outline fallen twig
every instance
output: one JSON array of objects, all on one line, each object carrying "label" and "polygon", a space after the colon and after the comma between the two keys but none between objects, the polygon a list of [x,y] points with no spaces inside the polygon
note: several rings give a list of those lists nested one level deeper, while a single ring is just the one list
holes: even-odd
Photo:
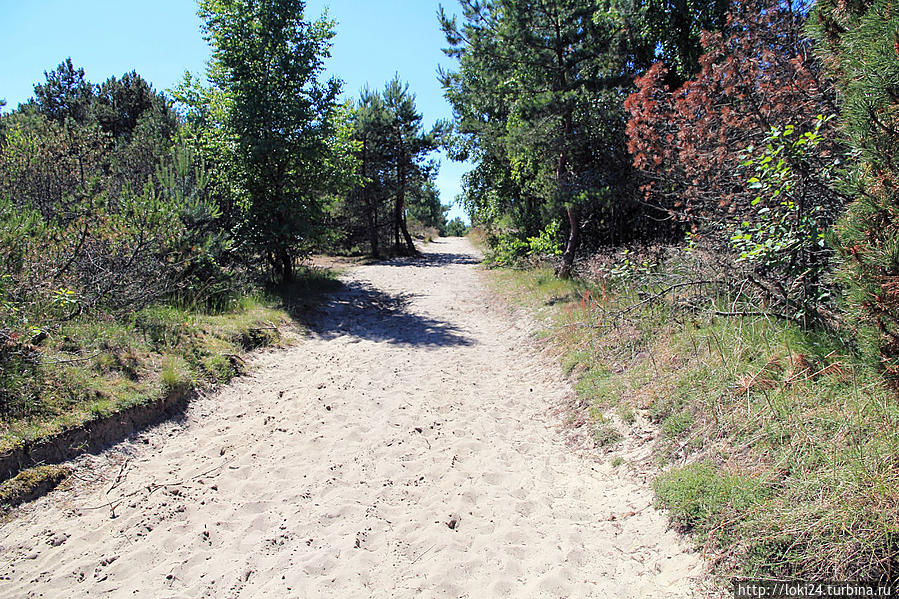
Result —
[{"label": "fallen twig", "polygon": [[115,509],[126,499],[147,491],[148,496],[159,489],[164,488],[180,486],[189,482],[209,475],[216,470],[221,470],[231,462],[235,460],[236,455],[218,465],[198,474],[188,478],[160,484],[156,483],[152,483],[134,491],[121,496],[115,499],[99,505],[86,507],[81,509],[88,510],[93,510],[109,508],[112,514],[111,517],[115,517]]},{"label": "fallen twig", "polygon": [[81,362],[90,360],[97,357],[104,352],[101,350],[89,356],[85,357],[68,359],[51,361],[46,361],[42,360],[41,363],[45,365],[64,364]]},{"label": "fallen twig", "polygon": [[410,565],[413,565],[429,552],[436,547],[436,543],[422,553],[411,562]]}]

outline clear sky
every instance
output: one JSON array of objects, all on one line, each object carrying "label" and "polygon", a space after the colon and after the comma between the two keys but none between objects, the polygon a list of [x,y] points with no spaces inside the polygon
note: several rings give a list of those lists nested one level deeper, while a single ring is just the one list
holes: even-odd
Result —
[{"label": "clear sky", "polygon": [[[69,56],[76,67],[84,68],[87,78],[94,83],[135,70],[161,91],[175,85],[187,70],[201,75],[211,52],[201,33],[194,0],[156,0],[152,3],[124,0],[36,0],[32,2],[0,0],[0,13],[5,17],[0,38],[0,98],[7,101],[6,111],[31,97],[34,84],[44,80],[43,71],[51,70]],[[439,3],[449,12],[458,11],[456,0],[307,0],[306,19],[318,17],[325,10],[337,23],[332,56],[328,63],[328,73],[345,81],[344,94],[354,98],[365,84],[378,90],[397,73],[410,84],[426,126],[452,115],[436,77],[437,64],[453,64],[440,52],[446,41],[439,29],[436,15]],[[443,204],[451,203],[460,190],[460,178],[467,168],[442,157],[438,184]],[[460,208],[455,206],[449,216],[463,216]]]}]

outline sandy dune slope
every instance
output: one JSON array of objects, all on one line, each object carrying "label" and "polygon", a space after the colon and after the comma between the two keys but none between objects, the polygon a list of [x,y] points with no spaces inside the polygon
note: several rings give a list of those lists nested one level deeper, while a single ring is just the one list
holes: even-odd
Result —
[{"label": "sandy dune slope", "polygon": [[0,597],[511,597],[687,597],[702,566],[651,507],[651,492],[641,482],[568,446],[559,410],[572,392],[556,368],[532,346],[524,320],[495,305],[485,290],[474,249],[463,239],[448,239],[429,246],[423,259],[358,267],[347,278],[347,284],[313,320],[313,333],[290,349],[257,355],[252,374],[193,404],[182,422],[166,423],[100,455],[79,459],[78,482],[70,489],[52,494],[22,509],[17,517],[0,528]]}]

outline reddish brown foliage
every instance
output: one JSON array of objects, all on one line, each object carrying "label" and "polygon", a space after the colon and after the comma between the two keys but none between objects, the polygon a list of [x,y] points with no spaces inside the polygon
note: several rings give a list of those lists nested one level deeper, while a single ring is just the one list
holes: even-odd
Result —
[{"label": "reddish brown foliage", "polygon": [[[666,66],[658,62],[636,81],[638,89],[625,102],[631,117],[627,126],[629,148],[636,166],[648,176],[644,189],[647,201],[668,210],[672,216],[690,223],[696,231],[709,230],[702,225],[734,222],[747,209],[755,194],[746,189],[746,174],[740,170],[740,156],[749,145],[762,145],[772,128],[794,123],[798,133],[811,128],[817,115],[836,113],[832,85],[822,77],[820,67],[802,33],[803,15],[779,4],[764,9],[756,4],[741,4],[730,16],[724,33],[704,34],[700,74],[674,91],[665,86]],[[828,159],[836,151],[833,133],[828,127],[826,141],[819,147],[821,159]],[[814,164],[810,176],[814,185]]]}]

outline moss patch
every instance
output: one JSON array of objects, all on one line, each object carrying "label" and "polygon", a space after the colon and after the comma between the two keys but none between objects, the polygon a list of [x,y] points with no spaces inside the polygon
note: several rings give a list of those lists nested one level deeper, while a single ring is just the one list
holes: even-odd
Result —
[{"label": "moss patch", "polygon": [[69,476],[70,470],[66,467],[54,465],[45,465],[22,471],[14,477],[0,484],[0,506],[7,508],[15,507],[25,502],[30,501],[48,492],[56,487]]}]

